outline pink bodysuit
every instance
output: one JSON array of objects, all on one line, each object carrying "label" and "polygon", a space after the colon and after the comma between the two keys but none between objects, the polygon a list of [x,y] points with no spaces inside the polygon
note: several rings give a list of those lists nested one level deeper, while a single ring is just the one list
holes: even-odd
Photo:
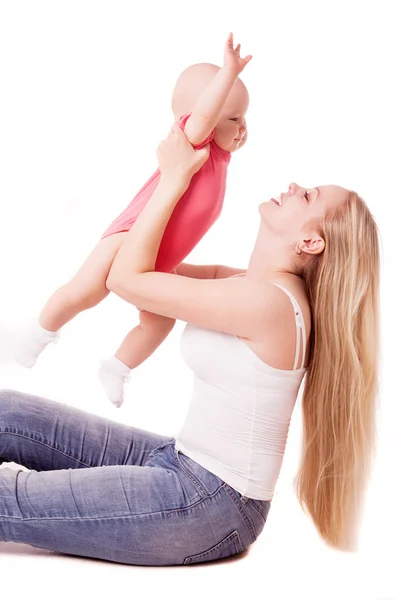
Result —
[{"label": "pink bodysuit", "polygon": [[[158,253],[155,270],[165,272],[171,272],[179,265],[198,243],[218,218],[221,212],[225,196],[227,169],[231,157],[230,152],[221,149],[214,141],[214,131],[207,139],[196,147],[200,148],[210,142],[210,156],[198,172],[194,175],[188,188],[177,204],[165,229]],[[159,168],[146,183],[123,212],[112,223],[103,234],[102,239],[112,234],[129,231],[132,226],[152,195],[160,180],[160,173]],[[190,115],[185,115],[179,120],[179,124],[183,130]]]}]

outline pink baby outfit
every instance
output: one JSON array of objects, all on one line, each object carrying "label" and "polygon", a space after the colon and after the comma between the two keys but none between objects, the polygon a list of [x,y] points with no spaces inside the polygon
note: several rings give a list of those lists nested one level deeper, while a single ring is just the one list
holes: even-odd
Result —
[{"label": "pink baby outfit", "polygon": [[[165,229],[158,253],[155,270],[165,272],[171,272],[184,260],[207,232],[220,215],[224,200],[228,165],[231,157],[230,152],[221,149],[214,141],[214,131],[207,139],[196,147],[200,148],[210,142],[210,156],[198,172],[194,175],[188,188],[177,204]],[[113,222],[103,234],[102,239],[110,235],[121,232],[129,231],[157,187],[160,177],[160,172],[158,168],[127,207]],[[185,115],[179,120],[179,124],[183,130],[190,115]]]}]

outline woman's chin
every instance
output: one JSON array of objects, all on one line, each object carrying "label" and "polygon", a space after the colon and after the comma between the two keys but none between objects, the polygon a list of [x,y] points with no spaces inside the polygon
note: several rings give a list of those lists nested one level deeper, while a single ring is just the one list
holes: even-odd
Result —
[{"label": "woman's chin", "polygon": [[270,204],[271,201],[265,201],[261,203],[260,203],[258,207],[259,212],[261,215],[265,212],[267,208]]}]

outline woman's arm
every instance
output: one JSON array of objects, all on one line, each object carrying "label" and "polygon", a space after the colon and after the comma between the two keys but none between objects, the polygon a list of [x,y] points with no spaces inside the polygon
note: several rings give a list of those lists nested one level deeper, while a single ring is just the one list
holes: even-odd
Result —
[{"label": "woman's arm", "polygon": [[128,275],[120,279],[111,279],[107,287],[124,300],[133,304],[140,309],[190,323],[197,326],[227,333],[251,340],[260,340],[264,331],[271,331],[278,323],[278,313],[276,308],[281,306],[283,311],[287,309],[286,296],[276,286],[245,277],[230,277],[222,279],[198,279],[160,272],[149,272],[136,275]]},{"label": "woman's arm", "polygon": [[220,279],[229,277],[240,274],[245,274],[247,270],[239,268],[234,268],[222,265],[196,265],[182,262],[175,270],[174,273],[185,277],[200,279]]},{"label": "woman's arm", "polygon": [[223,107],[229,96],[236,82],[238,76],[252,57],[250,55],[244,58],[239,57],[240,47],[233,48],[233,34],[229,34],[226,42],[224,56],[224,65],[217,73],[212,80],[199,96],[191,112],[191,116],[186,123],[184,131],[190,142],[194,145],[198,145],[204,141],[210,134],[217,124]]},{"label": "woman's arm", "polygon": [[277,305],[273,299],[278,297],[278,290],[274,286],[245,277],[220,279],[199,279],[154,271],[157,253],[166,225],[177,202],[184,192],[193,174],[207,158],[208,152],[194,150],[179,127],[173,126],[173,133],[160,145],[158,152],[161,174],[161,179],[154,193],[127,235],[114,260],[107,281],[108,289],[140,309],[192,323],[202,327],[222,331],[250,339],[258,339],[263,329],[273,322],[273,306]]}]

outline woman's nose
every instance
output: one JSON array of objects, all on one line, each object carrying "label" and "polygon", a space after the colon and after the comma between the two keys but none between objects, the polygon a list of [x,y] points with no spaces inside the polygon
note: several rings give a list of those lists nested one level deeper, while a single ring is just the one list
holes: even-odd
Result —
[{"label": "woman's nose", "polygon": [[295,195],[295,194],[299,188],[299,186],[294,182],[292,182],[289,186],[288,190],[291,195]]}]

